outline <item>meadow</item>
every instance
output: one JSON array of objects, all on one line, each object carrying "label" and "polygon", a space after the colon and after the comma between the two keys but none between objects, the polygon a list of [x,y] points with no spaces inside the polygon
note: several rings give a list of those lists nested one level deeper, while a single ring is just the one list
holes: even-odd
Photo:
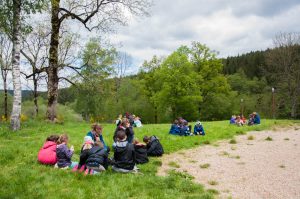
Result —
[{"label": "meadow", "polygon": [[[78,162],[80,149],[83,142],[83,138],[90,129],[90,124],[82,122],[75,123],[53,124],[41,121],[27,121],[22,124],[22,129],[18,132],[11,132],[8,127],[7,123],[0,123],[0,161],[1,165],[0,176],[1,189],[0,192],[0,198],[91,198],[95,197],[100,198],[208,198],[214,198],[215,191],[211,190],[206,190],[203,186],[196,184],[192,181],[193,177],[185,173],[170,172],[169,176],[165,177],[156,176],[157,169],[161,164],[160,158],[150,158],[150,162],[144,165],[139,165],[140,170],[140,174],[122,174],[114,173],[110,168],[99,175],[89,176],[85,176],[81,173],[74,173],[69,170],[61,170],[48,166],[42,165],[37,162],[37,154],[47,136],[51,134],[57,134],[66,133],[70,136],[69,145],[74,145],[75,149],[75,153],[72,160]],[[206,144],[213,144],[216,140],[229,139],[239,134],[243,134],[248,131],[260,131],[266,129],[271,129],[275,126],[284,126],[291,125],[296,121],[280,120],[262,120],[262,124],[257,126],[249,126],[240,127],[229,125],[228,121],[202,122],[206,132],[206,136],[191,136],[187,137],[173,136],[168,134],[170,124],[153,124],[145,125],[141,128],[135,128],[135,137],[141,141],[144,135],[155,135],[159,137],[166,153],[171,153],[177,151],[200,146]],[[112,145],[112,138],[115,127],[113,124],[102,124],[105,142],[110,146]]]}]

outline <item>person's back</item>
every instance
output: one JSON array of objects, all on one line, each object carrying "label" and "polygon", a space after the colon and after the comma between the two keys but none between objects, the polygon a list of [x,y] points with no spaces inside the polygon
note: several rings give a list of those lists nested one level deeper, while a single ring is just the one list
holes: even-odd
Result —
[{"label": "person's back", "polygon": [[94,146],[90,149],[88,153],[88,157],[86,161],[86,165],[87,167],[98,168],[102,166],[106,169],[107,169],[108,165],[108,160],[107,162],[108,156],[108,152],[104,149],[103,145],[101,146],[100,142],[95,142],[95,146]]},{"label": "person's back", "polygon": [[56,152],[57,143],[56,143],[59,137],[58,135],[53,135],[49,136],[41,149],[39,150],[38,155],[38,161],[43,164],[47,164],[52,165],[56,164],[57,161]]},{"label": "person's back", "polygon": [[55,142],[51,141],[47,141],[40,150],[38,154],[38,161],[43,164],[47,164],[54,165],[57,161],[56,154],[56,150],[57,144]]},{"label": "person's back", "polygon": [[59,168],[66,167],[70,167],[72,165],[72,161],[71,160],[74,150],[74,148],[72,147],[69,149],[68,150],[67,144],[68,140],[68,136],[66,135],[61,135],[59,139],[59,144],[57,146],[56,153],[57,161],[57,165]]},{"label": "person's back", "polygon": [[150,138],[147,136],[144,137],[144,142],[147,143],[147,152],[148,156],[162,156],[164,152],[163,148],[159,140],[156,136],[151,136]]},{"label": "person's back", "polygon": [[130,143],[126,140],[126,135],[124,131],[118,131],[117,134],[117,143],[116,141],[113,145],[114,153],[114,165],[115,167],[127,170],[132,170],[134,169],[136,160],[135,155],[134,145]]},{"label": "person's back", "polygon": [[260,124],[260,117],[258,113],[255,113],[255,115],[253,121],[254,124]]},{"label": "person's back", "polygon": [[180,135],[181,131],[181,130],[178,124],[178,120],[175,120],[173,124],[171,126],[171,130],[170,128],[169,134],[176,135]]}]

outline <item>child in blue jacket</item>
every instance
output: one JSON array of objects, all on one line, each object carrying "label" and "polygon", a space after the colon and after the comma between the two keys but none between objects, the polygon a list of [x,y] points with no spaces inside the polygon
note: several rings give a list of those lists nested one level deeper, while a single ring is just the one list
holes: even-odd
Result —
[{"label": "child in blue jacket", "polygon": [[200,121],[197,121],[195,126],[194,127],[194,135],[203,135],[204,137],[205,133],[204,129]]},{"label": "child in blue jacket", "polygon": [[175,120],[173,124],[171,126],[171,130],[170,128],[169,134],[176,135],[181,135],[181,128],[180,128],[178,120]]}]

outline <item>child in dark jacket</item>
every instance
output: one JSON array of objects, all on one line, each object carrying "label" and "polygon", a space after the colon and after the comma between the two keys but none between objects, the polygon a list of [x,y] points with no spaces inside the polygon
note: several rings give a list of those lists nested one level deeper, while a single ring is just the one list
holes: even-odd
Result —
[{"label": "child in dark jacket", "polygon": [[114,171],[126,173],[134,171],[137,169],[135,165],[136,159],[135,154],[134,145],[130,143],[127,141],[127,137],[125,131],[121,130],[118,130],[116,134],[116,141],[113,145],[114,153],[114,165],[112,168]]},{"label": "child in dark jacket", "polygon": [[154,135],[150,137],[146,136],[143,139],[143,140],[147,145],[147,155],[150,156],[162,156],[164,152],[163,148],[159,140],[156,136],[155,137]]},{"label": "child in dark jacket", "polygon": [[86,168],[86,161],[88,157],[90,149],[93,147],[94,143],[93,138],[89,136],[85,136],[84,138],[84,142],[82,148],[81,147],[80,159],[79,164],[73,168],[73,171],[77,171],[79,168],[80,172],[81,172],[85,170]]},{"label": "child in dark jacket", "polygon": [[52,165],[56,164],[57,160],[56,155],[57,142],[59,138],[59,136],[57,135],[50,135],[46,140],[46,141],[43,146],[40,150],[38,154],[38,160],[41,164]]},{"label": "child in dark jacket", "polygon": [[194,134],[197,135],[203,135],[204,137],[205,133],[204,129],[200,121],[197,121],[194,127]]},{"label": "child in dark jacket", "polygon": [[67,135],[65,134],[64,134],[59,137],[57,148],[56,151],[57,163],[57,167],[60,168],[72,168],[78,164],[76,162],[72,162],[71,159],[74,151],[74,147],[72,146],[71,145],[70,150],[67,146],[68,140],[69,140]]},{"label": "child in dark jacket", "polygon": [[169,132],[169,134],[176,135],[180,135],[181,133],[181,128],[180,128],[178,120],[174,120],[174,122],[171,126],[171,128]]},{"label": "child in dark jacket", "polygon": [[88,155],[86,162],[87,169],[91,169],[96,172],[100,172],[106,170],[108,167],[108,152],[105,150],[103,145],[102,142],[98,141],[96,141],[93,147],[89,150]]},{"label": "child in dark jacket", "polygon": [[121,130],[125,131],[127,139],[126,137],[126,139],[129,143],[133,143],[134,139],[134,132],[132,126],[130,124],[129,120],[126,118],[124,118],[121,123],[116,129],[113,137],[114,142],[118,141],[117,140],[117,133],[120,129]]}]

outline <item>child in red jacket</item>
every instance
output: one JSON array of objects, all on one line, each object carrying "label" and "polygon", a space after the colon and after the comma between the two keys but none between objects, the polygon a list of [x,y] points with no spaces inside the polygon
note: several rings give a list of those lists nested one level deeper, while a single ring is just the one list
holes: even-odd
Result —
[{"label": "child in red jacket", "polygon": [[56,154],[57,140],[58,142],[59,136],[57,135],[50,135],[46,140],[46,141],[43,146],[39,151],[38,156],[38,161],[42,164],[52,165],[56,164],[57,161]]}]

